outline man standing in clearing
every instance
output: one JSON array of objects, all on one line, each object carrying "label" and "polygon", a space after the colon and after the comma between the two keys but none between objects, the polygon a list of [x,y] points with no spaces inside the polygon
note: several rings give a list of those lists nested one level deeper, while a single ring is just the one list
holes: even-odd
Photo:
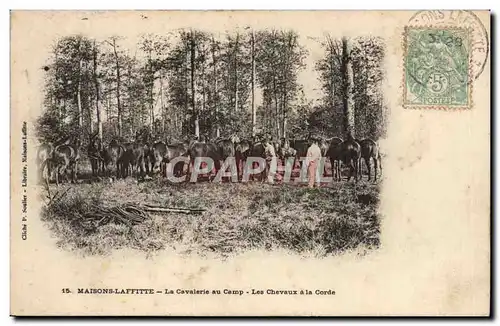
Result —
[{"label": "man standing in clearing", "polygon": [[314,136],[310,139],[312,140],[312,145],[308,149],[307,153],[308,179],[308,185],[310,189],[314,187],[315,178],[317,178],[317,186],[319,187],[320,184],[319,179],[319,174],[317,177],[317,168],[319,163],[322,156],[321,154],[321,150],[318,145],[318,137]]},{"label": "man standing in clearing", "polygon": [[268,180],[269,183],[274,183],[274,179],[277,169],[277,159],[274,147],[271,141],[271,139],[270,135],[266,135],[264,144],[265,150],[266,163],[269,167]]}]

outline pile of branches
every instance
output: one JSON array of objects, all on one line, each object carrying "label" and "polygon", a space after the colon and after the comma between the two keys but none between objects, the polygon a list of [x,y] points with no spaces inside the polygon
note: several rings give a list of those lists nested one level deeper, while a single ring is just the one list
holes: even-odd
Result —
[{"label": "pile of branches", "polygon": [[78,222],[85,230],[93,230],[101,226],[111,223],[118,225],[122,224],[130,227],[142,223],[150,216],[139,206],[131,204],[109,207],[91,204],[88,211],[83,213],[76,212],[73,218],[73,222]]},{"label": "pile of branches", "polygon": [[202,214],[206,209],[198,209],[175,207],[167,207],[145,203],[126,203],[115,205],[111,205],[102,201],[99,197],[83,196],[77,193],[67,194],[70,186],[63,191],[58,191],[52,196],[48,196],[49,202],[46,208],[47,213],[52,213],[46,215],[60,218],[68,221],[75,227],[90,232],[96,231],[100,227],[108,224],[123,225],[129,227],[142,223],[150,217],[148,213],[159,214],[181,213],[188,214]]},{"label": "pile of branches", "polygon": [[70,222],[75,226],[87,231],[94,231],[101,226],[112,223],[118,225],[125,225],[129,227],[139,224],[145,221],[149,216],[144,207],[133,203],[129,203],[113,206],[105,204],[97,198],[87,198],[80,195],[66,196],[70,187],[64,191],[60,191],[51,197],[46,209],[50,214],[48,216],[57,216]]}]

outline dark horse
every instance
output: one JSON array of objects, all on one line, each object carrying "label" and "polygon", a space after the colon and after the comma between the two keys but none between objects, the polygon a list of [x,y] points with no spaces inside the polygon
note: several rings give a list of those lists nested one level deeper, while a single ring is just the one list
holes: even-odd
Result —
[{"label": "dark horse", "polygon": [[[231,158],[233,159],[236,165],[237,170],[238,168],[238,163],[236,160],[236,144],[239,143],[239,138],[236,136],[232,136],[231,138],[227,139],[219,139],[216,143],[217,146],[219,151],[219,156],[222,161],[226,161],[226,159]],[[238,173],[236,170],[237,175],[238,177]]]},{"label": "dark horse", "polygon": [[[208,143],[204,142],[200,142],[194,141],[196,142],[191,142],[189,149],[190,165],[195,170],[195,164],[196,158],[203,157],[207,157],[212,159],[214,163],[215,167],[216,174],[220,168],[220,162],[221,156],[216,144],[210,142]],[[190,169],[188,166],[188,173]]]},{"label": "dark horse", "polygon": [[116,139],[112,139],[106,148],[102,149],[101,156],[103,158],[102,163],[102,168],[104,176],[110,176],[111,172],[110,165],[115,167],[116,178],[120,178],[122,171],[120,158],[124,152],[124,148]]},{"label": "dark horse", "polygon": [[221,160],[225,160],[229,157],[235,157],[235,143],[239,142],[239,138],[234,136],[229,139],[221,139],[217,141],[216,142]]},{"label": "dark horse", "polygon": [[120,176],[124,178],[136,174],[136,176],[140,178],[144,176],[146,168],[145,165],[145,152],[144,145],[140,143],[134,142],[128,142],[123,145],[123,151],[118,161],[121,171]]},{"label": "dark horse", "polygon": [[149,144],[152,137],[146,127],[141,130],[136,132],[135,141],[123,144],[124,151],[120,156],[118,160],[121,170],[121,177],[127,178],[126,177],[135,173],[138,178],[143,178],[149,171],[150,153],[150,148]]},{"label": "dark horse", "polygon": [[[94,133],[96,134],[91,135],[87,149],[87,154],[91,165],[92,173],[92,177],[99,177],[99,171],[103,166],[104,160],[102,156],[104,148],[103,148],[101,139],[98,135],[98,133]],[[102,169],[102,173],[103,171],[105,169]]]},{"label": "dark horse", "polygon": [[[251,157],[256,157],[266,159],[265,146],[264,142],[258,141],[254,143],[251,149],[250,154]],[[263,183],[269,170],[269,166],[266,161],[265,167],[259,175],[259,178]]]},{"label": "dark horse", "polygon": [[341,157],[341,161],[349,166],[349,175],[347,181],[349,181],[353,176],[355,183],[358,179],[359,164],[361,155],[361,148],[358,142],[357,143],[351,133],[349,133],[346,140],[340,144]]},{"label": "dark horse", "polygon": [[327,151],[327,155],[329,157],[332,171],[332,177],[334,181],[341,181],[341,168],[340,168],[342,156],[342,152],[341,145],[343,142],[342,138],[334,137],[329,141],[331,142]]},{"label": "dark horse", "polygon": [[382,173],[382,167],[381,160],[380,151],[379,147],[375,141],[369,138],[360,141],[361,153],[361,157],[365,162],[368,172],[368,181],[372,180],[371,179],[371,159],[373,159],[374,165],[374,180],[377,181],[377,166],[381,167],[380,168],[380,172]]}]

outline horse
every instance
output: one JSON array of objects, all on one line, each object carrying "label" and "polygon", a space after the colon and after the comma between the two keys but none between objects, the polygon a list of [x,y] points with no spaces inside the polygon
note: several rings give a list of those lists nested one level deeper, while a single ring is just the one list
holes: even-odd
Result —
[{"label": "horse", "polygon": [[337,137],[333,137],[330,142],[326,155],[330,160],[332,171],[332,177],[334,181],[341,181],[341,168],[340,168],[342,156],[341,153],[341,145],[344,141],[342,139]]},{"label": "horse", "polygon": [[361,148],[358,142],[357,143],[351,133],[349,133],[346,140],[340,144],[340,149],[341,161],[349,166],[349,175],[347,181],[349,181],[353,176],[356,183],[358,181],[359,173],[358,174],[361,154]]},{"label": "horse", "polygon": [[128,142],[123,145],[123,151],[118,160],[118,164],[121,170],[120,173],[121,177],[124,178],[135,174],[139,178],[143,177],[146,170],[145,163],[145,147],[142,143],[134,142]]},{"label": "horse", "polygon": [[[195,168],[194,163],[196,158],[203,157],[208,157],[212,159],[215,165],[215,172],[217,173],[220,168],[220,160],[221,156],[216,144],[209,142],[205,142],[191,141],[188,152],[190,160],[190,165],[193,169]],[[188,175],[190,171],[190,167],[188,167]]]},{"label": "horse", "polygon": [[150,143],[152,138],[148,128],[143,128],[135,133],[135,140],[131,142],[127,142],[123,144],[123,151],[118,160],[121,170],[121,177],[125,178],[135,174],[137,178],[143,178],[149,173],[150,167]]},{"label": "horse", "polygon": [[371,179],[371,158],[374,162],[374,177],[375,183],[377,180],[377,166],[381,167],[380,168],[380,172],[382,173],[381,155],[379,147],[375,141],[369,138],[360,141],[361,153],[361,157],[365,162],[368,172],[368,181],[372,180]]},{"label": "horse", "polygon": [[[169,144],[159,141],[152,145],[151,152],[151,160],[153,164],[152,171],[156,173],[161,171],[164,177],[168,176],[167,175],[167,164],[171,163],[172,159],[182,156],[186,156],[188,149],[188,145],[185,141],[184,143]],[[177,163],[173,168],[173,174],[178,177],[181,175],[184,169],[184,164]]]},{"label": "horse", "polygon": [[125,150],[123,146],[119,144],[119,143],[116,139],[112,139],[106,148],[102,148],[101,157],[103,158],[102,163],[102,171],[105,176],[109,176],[111,175],[109,167],[110,165],[115,166],[116,172],[116,178],[120,178],[122,174],[122,163],[120,160],[120,158],[123,154]]},{"label": "horse", "polygon": [[99,177],[99,170],[103,165],[104,160],[102,156],[103,152],[103,148],[101,139],[98,135],[98,133],[94,133],[96,134],[90,136],[90,140],[87,148],[87,152],[90,163],[91,164],[92,174],[93,177]]},{"label": "horse", "polygon": [[[266,159],[265,146],[264,142],[258,141],[254,143],[251,149],[250,154],[251,157],[257,157],[261,158]],[[259,173],[259,177],[262,182],[264,182],[266,176],[269,169],[267,162],[266,161],[265,167],[261,173]]]},{"label": "horse", "polygon": [[59,185],[59,176],[65,177],[66,181],[69,181],[68,174],[69,172],[71,175],[71,183],[77,183],[78,164],[80,159],[80,151],[81,141],[77,139],[72,141],[65,141],[63,144],[56,146],[53,152],[52,158],[50,163],[54,166],[54,169],[56,184]]},{"label": "horse", "polygon": [[51,166],[50,161],[52,158],[54,147],[50,142],[42,144],[38,147],[36,160],[37,164],[39,177],[39,181],[43,181],[46,187],[48,187],[51,170]]}]

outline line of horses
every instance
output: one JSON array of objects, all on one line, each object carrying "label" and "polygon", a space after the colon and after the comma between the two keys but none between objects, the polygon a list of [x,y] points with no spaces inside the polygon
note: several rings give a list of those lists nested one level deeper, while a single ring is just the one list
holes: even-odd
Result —
[{"label": "line of horses", "polygon": [[[149,178],[156,174],[160,173],[166,176],[167,167],[172,160],[181,157],[186,158],[188,175],[194,166],[196,157],[208,157],[213,160],[216,173],[221,167],[221,163],[229,157],[235,157],[239,181],[242,176],[247,157],[260,157],[266,160],[265,142],[258,139],[241,139],[235,135],[229,138],[219,138],[212,141],[194,138],[178,142],[155,141],[148,132],[138,131],[133,141],[121,142],[114,138],[105,146],[97,134],[91,135],[86,151],[91,167],[93,177],[97,178],[101,176],[108,177],[125,178],[129,176],[135,176],[140,179]],[[356,181],[362,179],[361,160],[365,162],[368,172],[368,180],[371,181],[371,161],[373,161],[375,182],[377,179],[377,166],[382,173],[381,156],[378,144],[370,138],[358,140],[348,134],[346,140],[336,137],[328,139],[320,138],[318,144],[324,157],[329,158],[332,170],[333,181],[341,181],[343,164],[349,168],[348,182],[352,177]],[[47,186],[52,179],[57,185],[61,181],[76,183],[78,175],[78,168],[81,158],[81,141],[73,137],[57,144],[45,143],[39,146],[37,157],[40,177]],[[308,139],[303,140],[284,140],[271,142],[279,159],[284,160],[294,157],[294,166],[301,163],[300,159],[305,157],[312,140]],[[181,161],[171,167],[175,176],[181,176],[184,172],[186,163]],[[269,171],[267,166],[261,173],[260,179],[264,180]]]}]

